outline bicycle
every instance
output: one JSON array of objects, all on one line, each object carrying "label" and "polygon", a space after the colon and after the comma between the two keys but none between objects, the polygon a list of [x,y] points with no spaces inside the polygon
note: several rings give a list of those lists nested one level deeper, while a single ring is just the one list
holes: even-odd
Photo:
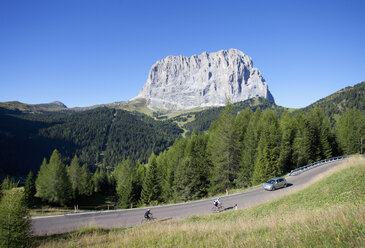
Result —
[{"label": "bicycle", "polygon": [[141,220],[141,224],[149,223],[157,221],[158,220],[151,215],[150,218],[144,218]]},{"label": "bicycle", "polygon": [[214,213],[218,213],[224,210],[224,205],[223,207],[222,203],[219,203],[217,207],[215,206],[212,207],[211,211]]}]

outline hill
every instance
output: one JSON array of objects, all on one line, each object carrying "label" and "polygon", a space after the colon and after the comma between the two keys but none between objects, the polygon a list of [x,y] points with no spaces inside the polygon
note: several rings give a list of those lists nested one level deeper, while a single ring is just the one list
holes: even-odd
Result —
[{"label": "hill", "polygon": [[162,222],[126,229],[84,229],[70,234],[39,238],[36,243],[41,247],[150,247],[300,247],[365,247],[365,195],[363,190],[365,186],[365,161],[361,159],[337,167],[329,176],[321,179],[304,190],[252,208],[218,214],[190,218],[178,221]]},{"label": "hill", "polygon": [[77,155],[83,163],[87,163],[90,167],[101,166],[106,168],[116,166],[118,162],[128,157],[134,160],[145,162],[152,152],[158,153],[168,148],[179,136],[182,130],[170,121],[157,121],[150,117],[142,114],[108,108],[99,108],[80,112],[47,112],[36,114],[25,113],[17,114],[8,114],[0,113],[0,173],[14,175],[26,175],[31,168],[36,173],[44,157],[48,158],[54,149],[58,149],[65,158],[68,164],[73,156]]},{"label": "hill", "polygon": [[318,107],[324,110],[325,113],[329,116],[333,116],[336,114],[340,114],[344,112],[344,110],[354,108],[361,110],[365,113],[365,82],[357,84],[352,87],[347,87],[336,92],[324,98],[319,100],[312,104],[304,108],[303,111],[308,112],[312,109]]},{"label": "hill", "polygon": [[57,101],[49,103],[39,104],[27,104],[16,101],[12,101],[10,102],[0,102],[0,113],[36,113],[50,111],[59,111],[66,110],[68,107],[61,102]]}]

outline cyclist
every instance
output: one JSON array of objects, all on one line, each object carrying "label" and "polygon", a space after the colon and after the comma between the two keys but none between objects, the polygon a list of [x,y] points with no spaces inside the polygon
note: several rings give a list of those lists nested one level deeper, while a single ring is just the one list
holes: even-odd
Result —
[{"label": "cyclist", "polygon": [[217,211],[218,209],[221,204],[219,200],[220,198],[219,197],[217,198],[213,201],[213,205],[216,207]]},{"label": "cyclist", "polygon": [[145,219],[149,221],[150,219],[151,221],[152,215],[152,214],[149,208],[145,213],[144,216]]}]

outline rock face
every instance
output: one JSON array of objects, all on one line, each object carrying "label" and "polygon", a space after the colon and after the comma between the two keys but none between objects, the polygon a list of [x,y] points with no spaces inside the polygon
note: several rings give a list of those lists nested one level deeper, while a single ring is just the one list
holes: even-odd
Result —
[{"label": "rock face", "polygon": [[193,55],[192,57],[176,56],[169,56],[155,63],[150,70],[147,81],[137,96],[131,100],[142,98],[146,99],[148,107],[155,109],[180,110],[190,109],[195,107],[218,106],[225,105],[228,98],[233,103],[246,100],[255,97],[263,97],[272,101],[274,100],[262,75],[258,69],[253,67],[252,59],[237,49],[230,49],[208,54],[205,52],[200,55]]}]

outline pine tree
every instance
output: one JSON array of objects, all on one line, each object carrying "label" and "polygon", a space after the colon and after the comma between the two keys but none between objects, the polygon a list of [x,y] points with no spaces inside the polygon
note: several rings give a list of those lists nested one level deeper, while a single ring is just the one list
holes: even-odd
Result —
[{"label": "pine tree", "polygon": [[294,150],[294,141],[297,130],[297,126],[295,121],[289,112],[284,112],[284,113],[281,118],[280,123],[280,127],[282,131],[280,154],[279,162],[285,172],[291,171],[295,168],[295,164],[293,156]]},{"label": "pine tree", "polygon": [[35,203],[35,199],[36,189],[35,179],[32,171],[30,171],[27,178],[24,188],[24,200],[28,207],[32,207]]},{"label": "pine tree", "polygon": [[169,186],[170,179],[169,181],[169,176],[171,173],[167,159],[167,151],[165,151],[161,153],[156,157],[156,159],[158,174],[159,174],[161,179],[159,183],[160,184],[161,192],[161,202],[166,202],[169,200],[168,196],[170,189],[169,191],[170,184]]},{"label": "pine tree", "polygon": [[261,112],[258,108],[250,119],[245,135],[243,142],[240,162],[239,181],[239,186],[243,187],[247,187],[252,185],[252,175],[254,170],[254,166],[256,158],[258,142],[258,122],[261,117]]},{"label": "pine tree", "polygon": [[314,162],[315,154],[315,150],[313,149],[313,145],[315,140],[313,137],[314,132],[313,131],[309,121],[301,112],[295,118],[298,127],[296,135],[294,141],[294,152],[293,157],[297,168],[308,164]]},{"label": "pine tree", "polygon": [[211,160],[207,151],[207,147],[209,135],[205,134],[201,134],[196,137],[194,144],[194,149],[190,156],[194,159],[193,160],[196,172],[197,182],[193,196],[194,199],[198,199],[206,196],[209,192],[209,188],[211,184],[210,180],[211,176],[211,172],[213,167]]},{"label": "pine tree", "polygon": [[[322,135],[322,131],[326,131],[324,129],[322,130],[323,123],[325,118],[323,111],[319,108],[315,108],[313,109],[312,109],[308,118],[307,118],[309,122],[311,133],[311,139],[312,137],[311,146],[312,146],[311,150],[313,150],[311,160],[312,158],[313,162],[318,161],[325,157],[323,153],[323,148],[321,147],[325,146],[326,148],[326,152],[329,153],[329,149],[330,149],[327,137],[321,137]],[[323,135],[328,134],[323,132]]]},{"label": "pine tree", "polygon": [[340,118],[337,124],[336,129],[337,136],[338,142],[344,154],[348,155],[358,153],[361,151],[361,144],[365,142],[365,118],[363,114],[360,110],[356,109],[347,109],[344,113]]},{"label": "pine tree", "polygon": [[191,187],[191,181],[193,180],[194,172],[192,163],[191,158],[190,156],[186,156],[182,161],[176,171],[175,176],[174,185],[175,193],[175,197],[173,197],[177,200],[187,201],[192,199],[192,193],[193,189]]},{"label": "pine tree", "polygon": [[84,164],[81,168],[81,173],[80,177],[79,190],[80,195],[86,196],[90,196],[93,192],[92,187],[93,189],[92,180],[92,176],[88,168],[87,164]]},{"label": "pine tree", "polygon": [[106,173],[107,178],[106,193],[104,194],[111,196],[115,196],[116,194],[116,181],[112,173],[112,172],[107,170]]},{"label": "pine tree", "polygon": [[156,159],[156,155],[152,153],[150,157],[148,162],[147,169],[144,179],[142,187],[141,198],[141,203],[144,204],[149,204],[159,202],[161,199],[160,176],[158,173],[158,171]]},{"label": "pine tree", "polygon": [[163,178],[162,195],[163,198],[165,202],[167,202],[172,199],[177,199],[175,192],[175,187],[176,181],[175,183],[176,172],[180,165],[183,161],[185,148],[187,143],[188,138],[183,138],[175,141],[173,145],[168,151],[166,155],[166,161],[167,165],[166,172],[166,178]]},{"label": "pine tree", "polygon": [[20,181],[16,182],[15,183],[15,179],[12,177],[7,176],[2,182],[1,186],[1,190],[6,191],[4,190],[9,190],[13,188],[16,188],[18,186],[19,182]]},{"label": "pine tree", "polygon": [[146,171],[144,164],[142,164],[138,161],[137,160],[136,166],[135,173],[133,177],[133,185],[132,190],[133,188],[132,195],[132,202],[133,206],[138,206],[140,203],[142,189],[142,185],[144,180],[144,178]]},{"label": "pine tree", "polygon": [[257,157],[255,164],[253,175],[253,183],[255,184],[263,182],[267,180],[268,178],[277,176],[282,173],[282,168],[279,162],[280,150],[280,146],[281,134],[279,126],[278,117],[274,111],[270,110],[265,110],[259,122],[260,135],[259,138]]},{"label": "pine tree", "polygon": [[235,132],[238,136],[239,142],[241,146],[241,149],[243,149],[243,145],[245,138],[246,132],[250,122],[250,120],[253,115],[253,113],[251,109],[250,108],[246,108],[245,110],[240,112],[237,116],[235,120],[234,128],[237,130]]},{"label": "pine tree", "polygon": [[28,210],[24,200],[24,195],[21,191],[17,190],[7,190],[4,194],[0,202],[0,247],[27,247],[31,245],[31,235],[30,231],[31,227]]},{"label": "pine tree", "polygon": [[81,184],[81,179],[82,169],[81,169],[78,157],[75,155],[72,160],[71,163],[70,167],[68,167],[68,174],[72,189],[72,198],[77,202],[79,198],[80,194]]},{"label": "pine tree", "polygon": [[334,156],[335,152],[335,142],[334,135],[331,129],[331,126],[330,121],[328,117],[324,116],[323,112],[323,117],[321,123],[320,130],[320,137],[321,155],[321,159],[330,158]]},{"label": "pine tree", "polygon": [[185,148],[184,157],[182,161],[177,168],[175,175],[174,185],[175,193],[175,199],[187,201],[187,200],[196,199],[206,196],[208,192],[209,185],[210,163],[207,157],[206,150],[207,140],[207,136],[203,134],[198,136],[193,133],[188,142]]},{"label": "pine tree", "polygon": [[62,205],[66,205],[70,203],[71,197],[71,185],[68,176],[66,166],[63,164],[61,155],[56,149],[52,154],[50,159],[49,164],[42,163],[36,182],[37,196],[44,200]]},{"label": "pine tree", "polygon": [[127,160],[122,161],[116,168],[113,174],[113,175],[116,180],[116,192],[119,198],[119,207],[122,208],[129,208],[132,201],[133,183],[133,179],[134,171],[132,167],[131,162],[128,158]]},{"label": "pine tree", "polygon": [[[50,173],[47,171],[49,170],[48,163],[46,158],[44,158],[40,167],[36,180],[36,196],[41,198],[42,199],[46,198],[47,193],[48,191],[49,186],[50,188],[51,182]],[[43,195],[46,197],[41,197],[41,195]]]},{"label": "pine tree", "polygon": [[213,192],[224,192],[225,190],[233,187],[239,170],[240,152],[240,146],[238,136],[234,127],[235,117],[234,108],[232,104],[228,103],[221,113],[219,119],[211,125],[209,132],[208,151],[210,155],[213,166],[211,181],[212,185],[211,190]]},{"label": "pine tree", "polygon": [[92,180],[94,188],[94,192],[106,194],[108,191],[108,178],[106,172],[102,169],[98,168],[95,172],[92,178]]}]

